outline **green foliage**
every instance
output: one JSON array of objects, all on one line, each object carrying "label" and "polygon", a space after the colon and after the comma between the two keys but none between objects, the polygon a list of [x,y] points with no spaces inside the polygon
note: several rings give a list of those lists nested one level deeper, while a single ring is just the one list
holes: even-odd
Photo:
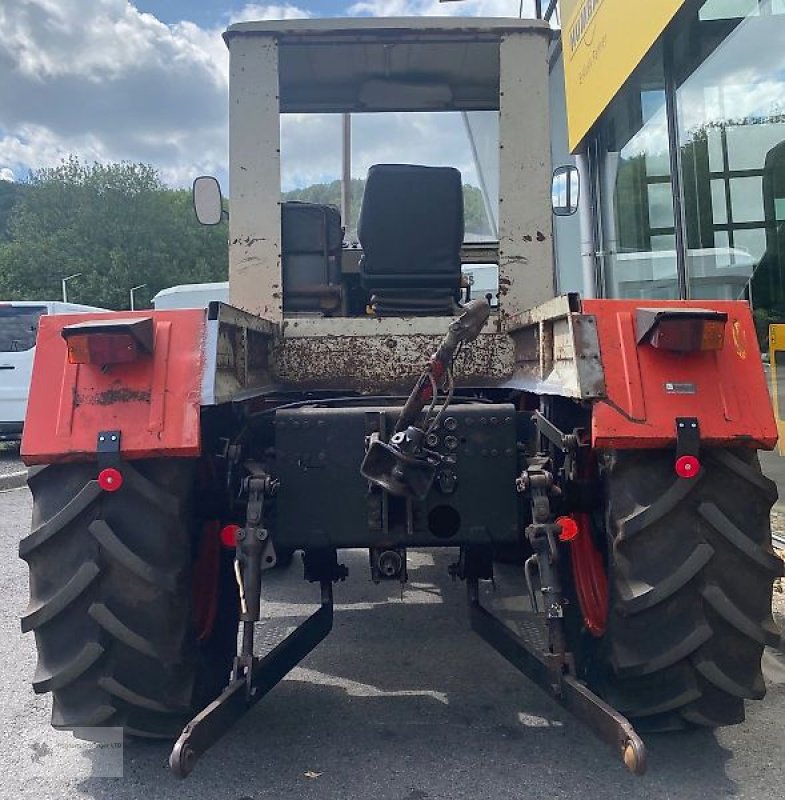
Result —
[{"label": "green foliage", "polygon": [[192,210],[190,191],[165,188],[156,170],[149,165],[126,163],[85,165],[73,156],[56,168],[36,170],[19,193],[7,226],[7,239],[0,238],[0,296],[4,299],[58,299],[61,295],[61,278],[79,271],[83,274],[68,285],[70,301],[117,309],[128,308],[130,287],[147,283],[147,287],[136,295],[139,306],[161,289],[179,283],[226,280],[228,262],[226,225],[204,228],[197,223]]},{"label": "green foliage", "polygon": [[[158,290],[177,284],[226,280],[228,263],[226,224],[208,228],[198,224],[193,213],[190,191],[166,188],[153,166],[132,163],[84,164],[74,156],[54,168],[41,169],[31,174],[26,183],[14,184],[0,181],[0,299],[60,299],[62,277],[81,272],[68,286],[69,301],[116,309],[128,308],[130,287],[147,283],[147,287],[136,294],[137,304],[142,308]],[[341,189],[339,180],[284,193],[284,199],[340,206]],[[468,233],[488,234],[481,192],[476,187],[464,186],[465,225]],[[352,221],[356,229],[364,188],[364,180],[352,180]]]},{"label": "green foliage", "polygon": [[8,224],[12,210],[24,190],[26,185],[8,181],[0,180],[0,242],[7,240],[8,236]]}]

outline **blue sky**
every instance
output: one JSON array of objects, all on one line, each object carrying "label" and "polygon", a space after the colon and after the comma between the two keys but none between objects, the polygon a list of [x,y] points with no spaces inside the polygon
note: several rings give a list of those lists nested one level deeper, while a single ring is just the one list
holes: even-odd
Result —
[{"label": "blue sky", "polygon": [[[214,27],[224,23],[231,12],[238,13],[248,4],[240,0],[136,0],[135,5],[141,11],[151,13],[163,22],[173,24],[185,20],[191,21],[203,27]],[[338,0],[310,0],[296,5],[307,10],[315,16],[337,16],[342,14],[351,3]]]},{"label": "blue sky", "polygon": [[[74,154],[86,162],[132,161],[152,164],[170,186],[188,186],[198,174],[215,174],[225,182],[227,170],[228,56],[220,34],[232,21],[313,16],[410,16],[422,15],[517,16],[519,0],[477,0],[440,4],[438,0],[275,0],[271,3],[237,0],[0,0],[0,180],[24,180],[30,170],[53,166]],[[398,119],[385,120],[358,120],[355,153],[358,175],[372,162],[397,158],[403,142],[407,161],[453,163],[465,159],[466,143],[460,126],[446,119],[420,120],[416,126]],[[335,119],[284,120],[282,183],[286,189],[339,176],[340,130]],[[530,14],[533,0],[525,0],[524,11]]]}]

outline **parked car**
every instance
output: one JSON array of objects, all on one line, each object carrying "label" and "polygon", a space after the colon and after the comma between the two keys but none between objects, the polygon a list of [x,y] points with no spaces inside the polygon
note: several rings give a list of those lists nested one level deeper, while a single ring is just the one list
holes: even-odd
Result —
[{"label": "parked car", "polygon": [[0,301],[0,440],[11,441],[20,440],[26,411],[39,319],[43,314],[60,314],[89,311],[106,310],[84,305],[51,301],[18,301],[6,302]]}]

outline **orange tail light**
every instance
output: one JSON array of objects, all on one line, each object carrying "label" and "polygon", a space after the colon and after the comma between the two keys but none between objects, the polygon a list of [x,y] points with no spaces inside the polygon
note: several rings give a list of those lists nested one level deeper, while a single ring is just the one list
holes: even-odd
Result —
[{"label": "orange tail light", "polygon": [[132,362],[143,356],[149,355],[153,350],[153,320],[149,317],[105,321],[94,320],[64,327],[61,332],[68,348],[68,361],[73,364],[91,364],[100,366]]},{"label": "orange tail light", "polygon": [[636,314],[636,337],[639,344],[647,344],[656,349],[685,353],[704,351],[717,351],[723,349],[725,334],[725,328],[728,317],[727,313],[712,310],[691,308],[675,309],[655,309],[639,308]]}]

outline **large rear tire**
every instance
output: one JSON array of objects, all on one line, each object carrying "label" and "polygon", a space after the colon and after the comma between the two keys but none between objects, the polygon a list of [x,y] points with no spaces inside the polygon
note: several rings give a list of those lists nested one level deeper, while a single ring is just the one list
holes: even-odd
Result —
[{"label": "large rear tire", "polygon": [[763,646],[776,643],[779,634],[771,614],[772,581],[784,572],[782,562],[772,550],[769,514],[777,495],[776,485],[761,473],[757,455],[752,449],[707,449],[701,453],[702,468],[697,478],[681,479],[674,475],[672,451],[615,451],[600,458],[606,491],[605,529],[608,539],[609,612],[605,634],[597,639],[584,630],[578,648],[584,677],[617,708],[631,718],[641,730],[669,730],[695,726],[719,727],[744,721],[744,699],[761,699],[766,692],[760,666]]},{"label": "large rear tire", "polygon": [[30,567],[30,604],[22,619],[22,631],[34,631],[39,660],[33,682],[34,691],[53,693],[52,723],[55,728],[77,730],[97,726],[121,727],[130,735],[173,739],[194,712],[220,691],[226,682],[238,631],[231,604],[225,605],[210,636],[198,643],[191,611],[191,567],[198,545],[191,514],[194,469],[192,460],[162,459],[122,464],[123,486],[115,492],[105,492],[97,484],[95,464],[52,465],[31,470],[29,481],[34,499],[32,533],[20,542],[20,555]]}]

